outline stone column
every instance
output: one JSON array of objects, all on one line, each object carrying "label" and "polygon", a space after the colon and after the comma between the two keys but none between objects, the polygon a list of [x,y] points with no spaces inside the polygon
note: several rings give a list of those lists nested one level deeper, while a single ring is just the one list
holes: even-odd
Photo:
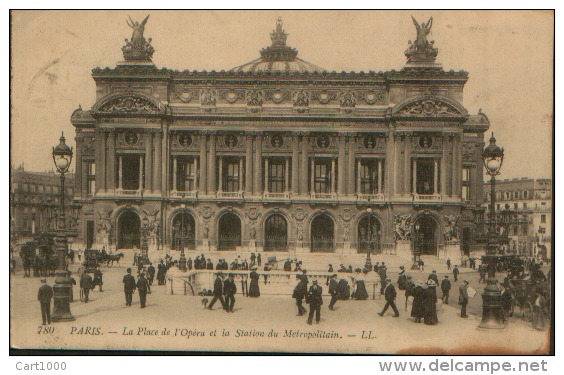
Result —
[{"label": "stone column", "polygon": [[410,145],[412,138],[409,133],[404,139],[403,146],[404,144],[404,188],[403,190],[405,195],[409,195],[410,189],[410,185],[411,175],[410,171],[411,157],[411,149]]},{"label": "stone column", "polygon": [[444,133],[442,136],[442,152],[440,164],[440,194],[443,195],[447,195],[446,182],[446,161],[448,157],[447,144],[447,138]]},{"label": "stone column", "polygon": [[412,181],[412,188],[411,190],[412,194],[417,194],[417,188],[416,190],[417,184],[417,159],[413,159],[412,162],[412,176],[413,174]]},{"label": "stone column", "polygon": [[141,192],[144,188],[144,176],[143,174],[144,170],[143,159],[144,161],[143,155],[140,155],[139,158],[140,162],[139,167],[139,189]]},{"label": "stone column", "polygon": [[346,195],[345,176],[345,157],[346,137],[343,135],[339,135],[338,139],[339,141],[338,167],[338,182],[337,187],[339,195]]},{"label": "stone column", "polygon": [[462,162],[463,156],[463,145],[462,147],[463,139],[463,135],[461,132],[457,137],[457,167],[456,171],[457,191],[457,196],[461,196],[462,176],[463,160]]},{"label": "stone column", "polygon": [[145,149],[145,182],[146,180],[145,187],[147,191],[152,190],[152,180],[153,182],[152,175],[152,147],[153,149],[152,140],[152,134],[149,130],[144,133]]},{"label": "stone column", "polygon": [[292,159],[291,190],[292,194],[299,194],[299,183],[298,179],[299,173],[298,175],[299,169],[299,136],[296,134],[292,134]]},{"label": "stone column", "polygon": [[176,192],[177,190],[177,156],[172,156],[173,163],[173,167],[172,174],[173,174],[172,179],[172,186],[171,190],[172,192]]},{"label": "stone column", "polygon": [[207,194],[207,136],[204,132],[200,132],[200,169],[199,171],[200,175],[199,182],[200,182],[199,191],[201,194]]},{"label": "stone column", "polygon": [[287,158],[285,158],[285,174],[284,185],[285,183],[284,189],[285,193],[289,193],[289,159]]},{"label": "stone column", "polygon": [[331,161],[331,193],[334,194],[336,190],[335,191],[336,181],[336,175],[335,177],[336,167],[335,158],[332,158]]},{"label": "stone column", "polygon": [[438,163],[438,159],[435,158],[434,161],[434,194],[437,195],[438,193],[438,170],[439,166]]},{"label": "stone column", "polygon": [[243,190],[243,165],[244,163],[243,158],[240,158],[239,161],[239,178],[238,182],[239,186],[239,192],[241,193]]},{"label": "stone column", "polygon": [[314,181],[315,175],[315,158],[313,157],[311,158],[310,177],[310,193],[313,195],[315,192],[315,179]]},{"label": "stone column", "polygon": [[86,181],[83,177],[82,152],[82,139],[79,137],[75,137],[76,146],[75,157],[76,163],[75,184],[74,191],[76,196],[83,195],[83,187],[86,183]]},{"label": "stone column", "polygon": [[121,155],[119,155],[119,168],[118,173],[119,171],[118,182],[118,190],[122,190],[123,188],[123,156]]},{"label": "stone column", "polygon": [[[154,135],[154,155],[153,180],[154,178],[153,187],[153,191],[158,194],[161,194],[163,187],[162,188],[163,179],[162,170],[167,171],[169,167],[168,168],[167,162],[163,163],[162,152],[163,134],[162,130],[158,129]],[[166,146],[165,148],[167,156],[164,160],[168,160],[168,149]],[[168,176],[168,173],[165,173],[165,176]]]},{"label": "stone column", "polygon": [[357,171],[358,171],[356,175],[356,194],[359,195],[361,194],[361,175],[360,170],[361,172],[362,164],[361,159],[357,159]]},{"label": "stone column", "polygon": [[265,166],[265,170],[264,175],[265,175],[264,182],[264,193],[268,193],[269,191],[268,185],[269,183],[269,158],[265,158],[264,162]]},{"label": "stone column", "polygon": [[347,194],[355,194],[355,161],[356,157],[355,152],[355,136],[351,134],[348,138],[348,168],[347,183],[348,185],[347,190]]},{"label": "stone column", "polygon": [[299,192],[300,194],[307,195],[309,191],[308,188],[308,171],[309,147],[309,142],[308,133],[302,133],[301,148],[302,153],[301,158],[300,175]]},{"label": "stone column", "polygon": [[196,157],[194,157],[193,162],[193,175],[194,183],[192,191],[198,191],[199,185],[198,187],[199,182],[198,175],[198,158]]},{"label": "stone column", "polygon": [[401,195],[403,190],[400,169],[402,165],[401,154],[401,137],[399,133],[394,133],[394,154],[393,161],[394,165],[393,170],[393,177],[394,181],[393,194],[396,195]]},{"label": "stone column", "polygon": [[377,194],[379,194],[383,193],[382,184],[383,180],[382,179],[383,175],[382,170],[383,168],[382,159],[378,159],[378,185]]},{"label": "stone column", "polygon": [[[81,186],[81,193],[82,197],[86,197],[88,193],[88,186],[87,188],[88,180],[88,163],[82,160],[81,164],[82,168],[81,175],[82,179]],[[95,191],[94,191],[90,193],[92,193],[93,196],[95,193]]]},{"label": "stone column", "polygon": [[253,138],[251,133],[247,134],[245,139],[246,143],[245,144],[246,148],[245,159],[245,191],[247,195],[251,195],[253,190],[252,172],[253,172],[252,164],[253,158],[252,145],[253,147]]},{"label": "stone column", "polygon": [[255,160],[254,167],[254,186],[253,191],[254,195],[258,195],[262,194],[262,139],[263,137],[261,133],[255,136]]},{"label": "stone column", "polygon": [[105,194],[107,189],[106,180],[106,155],[107,151],[106,146],[106,129],[101,129],[100,147],[100,162],[97,166],[96,176],[99,174],[101,178],[100,183],[100,190]]},{"label": "stone column", "polygon": [[[109,133],[108,139],[109,144],[108,149],[108,187],[109,192],[114,193],[116,186],[115,176],[116,176],[115,168],[116,164],[115,141],[115,130],[110,128]],[[78,168],[78,162],[77,165]],[[77,173],[78,175],[78,170]]]},{"label": "stone column", "polygon": [[218,174],[219,178],[218,191],[220,194],[223,190],[223,156],[220,156],[218,159]]},{"label": "stone column", "polygon": [[209,165],[208,182],[208,194],[215,194],[217,189],[216,180],[216,133],[211,133],[209,140],[210,143],[209,148],[208,167]]},{"label": "stone column", "polygon": [[453,138],[452,155],[452,197],[459,197],[461,194],[461,173],[460,150],[460,138],[459,134],[454,134]]},{"label": "stone column", "polygon": [[103,140],[102,136],[103,134],[101,129],[97,129],[95,133],[95,163],[96,167],[95,182],[95,194],[93,191],[93,195],[100,193],[102,189],[103,179],[101,172],[100,166],[102,162],[102,158],[101,154],[102,148],[102,140]]}]

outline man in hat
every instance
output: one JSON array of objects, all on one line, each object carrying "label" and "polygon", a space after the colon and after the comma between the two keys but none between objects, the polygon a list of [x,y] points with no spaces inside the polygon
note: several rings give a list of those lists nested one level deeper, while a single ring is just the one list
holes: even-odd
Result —
[{"label": "man in hat", "polygon": [[216,270],[223,270],[223,268],[222,259],[220,259],[222,258],[218,259],[218,261],[216,265]]},{"label": "man in hat", "polygon": [[223,295],[223,280],[224,274],[220,271],[216,273],[216,278],[214,282],[214,287],[213,294],[214,296],[211,302],[208,306],[207,308],[212,311],[214,303],[219,299],[223,308],[225,309],[225,302],[222,295]]},{"label": "man in hat", "polygon": [[450,290],[451,288],[451,283],[448,275],[445,275],[444,278],[441,283],[442,296],[442,300],[444,304],[448,304]]},{"label": "man in hat", "polygon": [[334,310],[334,306],[338,299],[338,289],[337,274],[333,274],[330,278],[329,285],[329,292],[331,296],[331,300],[330,303],[329,308],[332,312]]},{"label": "man in hat", "polygon": [[155,269],[151,262],[149,262],[149,266],[147,269],[148,280],[150,285],[151,285],[152,287],[155,274]]},{"label": "man in hat", "polygon": [[145,273],[141,272],[137,281],[137,282],[136,286],[139,292],[141,308],[145,308],[146,302],[146,296],[149,291],[150,293],[150,286],[148,281],[145,277]]},{"label": "man in hat", "polygon": [[127,268],[127,273],[123,278],[124,290],[126,302],[126,306],[131,306],[132,302],[132,296],[136,288],[136,284],[135,279],[131,274],[132,271],[131,268]]},{"label": "man in hat", "polygon": [[187,268],[189,271],[192,270],[193,264],[193,262],[190,256],[187,261]]},{"label": "man in hat", "polygon": [[454,282],[457,282],[458,277],[459,273],[460,273],[458,268],[456,264],[453,269],[453,272]]},{"label": "man in hat", "polygon": [[[166,267],[163,260],[161,259],[159,265],[158,263],[157,271],[157,275],[158,285],[164,285],[164,281],[166,273]],[[199,265],[199,260],[198,263]]]},{"label": "man in hat", "polygon": [[69,269],[67,272],[67,274],[70,286],[70,302],[74,302],[73,289],[73,285],[76,285],[76,280],[72,277],[72,273]]},{"label": "man in hat", "polygon": [[435,285],[439,285],[439,282],[438,277],[436,271],[437,270],[433,270],[431,274],[428,276],[428,280],[433,280],[435,283]]},{"label": "man in hat", "polygon": [[399,317],[400,315],[398,310],[395,304],[395,299],[397,294],[395,289],[392,283],[390,278],[386,278],[383,293],[385,295],[386,303],[383,310],[378,314],[383,317],[389,306],[390,307],[391,306],[394,312],[394,317]]},{"label": "man in hat", "polygon": [[234,312],[233,309],[235,301],[235,295],[237,291],[236,283],[234,281],[234,273],[229,273],[227,278],[224,283],[223,287],[223,291],[225,298],[224,308],[226,312]]},{"label": "man in hat", "polygon": [[241,269],[243,270],[247,270],[249,269],[249,265],[246,258],[245,260],[244,258],[244,260],[241,265]]},{"label": "man in hat", "polygon": [[213,264],[211,260],[211,259],[208,258],[207,260],[206,269],[208,270],[212,270],[214,269]]},{"label": "man in hat", "polygon": [[261,266],[262,262],[261,255],[262,254],[258,253],[257,258],[257,262],[258,266]]},{"label": "man in hat", "polygon": [[284,271],[291,271],[291,260],[289,259],[288,258],[285,262],[283,267]]},{"label": "man in hat", "polygon": [[466,311],[466,308],[469,301],[469,297],[468,294],[467,289],[469,282],[466,280],[464,280],[462,285],[460,285],[459,290],[460,294],[459,299],[459,303],[462,307],[461,312],[461,318],[468,318]]},{"label": "man in hat", "polygon": [[307,286],[304,281],[300,276],[301,275],[297,275],[296,277],[299,281],[298,283],[294,289],[292,296],[296,301],[296,304],[298,308],[298,312],[297,316],[302,316],[306,311],[306,310],[303,306],[302,302],[307,293]]},{"label": "man in hat", "polygon": [[309,289],[307,297],[308,302],[310,306],[310,310],[309,315],[307,322],[310,326],[312,324],[314,312],[315,312],[317,325],[320,321],[321,307],[323,303],[322,294],[322,287],[318,285],[317,279],[313,279],[313,285]]},{"label": "man in hat", "polygon": [[103,275],[100,269],[100,266],[98,266],[94,272],[94,278],[93,282],[92,289],[94,289],[94,287],[98,285],[99,287],[99,291],[102,292],[103,292],[102,285],[103,287]]},{"label": "man in hat", "polygon": [[83,291],[84,298],[84,302],[87,303],[89,300],[89,293],[92,288],[93,283],[93,279],[92,278],[88,273],[84,272],[83,273],[80,280],[80,287]]},{"label": "man in hat", "polygon": [[251,261],[251,267],[253,267],[255,265],[256,261],[256,257],[255,253],[251,253],[250,259]]},{"label": "man in hat", "polygon": [[40,303],[43,325],[51,324],[50,306],[53,295],[53,291],[52,287],[47,284],[47,281],[44,277],[41,281],[41,286],[38,291],[38,299]]},{"label": "man in hat", "polygon": [[447,268],[447,270],[450,270],[451,268],[451,261],[449,257],[446,262]]}]

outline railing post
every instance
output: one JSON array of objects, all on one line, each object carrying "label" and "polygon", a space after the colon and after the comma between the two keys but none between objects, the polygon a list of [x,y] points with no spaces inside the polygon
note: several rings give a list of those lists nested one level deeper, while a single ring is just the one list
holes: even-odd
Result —
[{"label": "railing post", "polygon": [[173,288],[173,279],[171,278],[169,278],[171,290],[171,295],[175,294],[174,293]]},{"label": "railing post", "polygon": [[186,281],[184,281],[184,294],[186,297],[187,294]]}]

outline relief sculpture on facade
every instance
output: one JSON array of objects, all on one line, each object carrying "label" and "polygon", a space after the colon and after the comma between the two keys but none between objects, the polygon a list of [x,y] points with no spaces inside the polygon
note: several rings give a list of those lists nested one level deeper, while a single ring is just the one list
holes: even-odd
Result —
[{"label": "relief sculpture on facade", "polygon": [[408,241],[411,239],[412,225],[412,219],[410,214],[395,214],[394,217],[394,237],[396,241]]},{"label": "relief sculpture on facade", "polygon": [[460,215],[444,215],[444,230],[443,234],[446,242],[449,243],[458,243],[459,239],[456,231],[457,225]]}]

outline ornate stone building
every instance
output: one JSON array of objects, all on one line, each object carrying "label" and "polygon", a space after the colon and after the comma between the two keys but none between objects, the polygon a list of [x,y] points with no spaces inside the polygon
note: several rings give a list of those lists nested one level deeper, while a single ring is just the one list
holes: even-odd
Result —
[{"label": "ornate stone building", "polygon": [[470,115],[461,103],[468,72],[443,69],[435,60],[438,50],[426,37],[431,25],[418,25],[418,38],[405,52],[407,63],[401,70],[382,72],[331,72],[298,58],[298,51],[286,45],[287,36],[279,19],[271,35],[272,45],[260,51],[260,58],[227,71],[176,71],[157,67],[150,61],[154,50],[138,29],[123,48],[125,59],[114,68],[95,68],[92,74],[97,86],[97,101],[90,110],[77,109],[70,119],[76,128],[77,156],[75,197],[84,207],[81,219],[81,238],[94,246],[108,245],[119,248],[139,246],[141,227],[148,228],[151,247],[204,251],[268,251],[294,254],[315,253],[353,254],[366,252],[396,254],[410,260],[414,252],[454,258],[472,248],[475,216],[481,213],[483,177],[481,152],[489,120],[484,114]]}]

